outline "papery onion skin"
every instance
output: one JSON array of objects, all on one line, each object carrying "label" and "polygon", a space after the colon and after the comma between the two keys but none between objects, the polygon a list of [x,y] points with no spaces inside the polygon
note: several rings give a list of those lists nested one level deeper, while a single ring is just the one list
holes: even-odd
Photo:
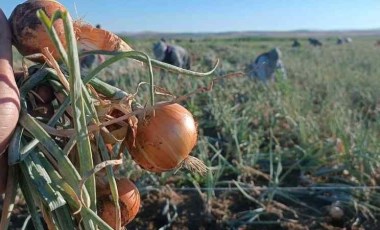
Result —
[{"label": "papery onion skin", "polygon": [[167,105],[159,106],[155,111],[155,116],[151,113],[146,117],[144,121],[139,121],[135,142],[133,144],[133,137],[128,137],[127,139],[129,152],[136,163],[146,170],[153,172],[162,172],[172,170],[176,168],[187,158],[188,158],[191,151],[196,144],[197,140],[197,125],[191,113],[185,108],[178,104]]},{"label": "papery onion skin", "polygon": [[[59,10],[65,13],[66,9],[63,5],[56,1],[50,0],[30,0],[16,6],[9,19],[11,27],[13,42],[14,45],[20,53],[24,56],[40,53],[42,53],[42,48],[47,47],[57,61],[60,59],[60,54],[56,49],[46,30],[36,15],[37,10],[42,9],[50,19],[55,11]],[[62,19],[59,19],[54,22],[54,27],[60,40],[64,47],[66,47],[66,42],[64,32],[64,27]],[[29,58],[30,60],[38,62],[44,62],[44,60],[41,56],[40,58]]]},{"label": "papery onion skin", "polygon": [[116,51],[132,51],[133,49],[123,40],[115,34],[106,30],[94,27],[91,25],[79,20],[73,22],[74,29],[76,38],[79,46],[81,50],[93,50]]},{"label": "papery onion skin", "polygon": [[[118,189],[119,199],[119,203],[121,214],[121,226],[124,226],[133,220],[136,216],[139,210],[140,206],[140,195],[138,190],[134,183],[127,178],[123,178],[116,181]],[[116,229],[116,213],[115,208],[114,201],[111,200],[111,193],[109,189],[104,189],[98,196],[98,212],[100,217],[108,224],[114,229]]]}]

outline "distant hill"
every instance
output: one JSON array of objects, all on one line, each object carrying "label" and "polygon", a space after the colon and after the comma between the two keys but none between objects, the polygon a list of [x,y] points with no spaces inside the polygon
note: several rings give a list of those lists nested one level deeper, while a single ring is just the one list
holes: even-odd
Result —
[{"label": "distant hill", "polygon": [[158,39],[162,38],[171,39],[186,39],[194,38],[192,39],[209,38],[224,38],[247,37],[301,37],[321,37],[344,36],[354,37],[361,36],[380,36],[380,29],[374,29],[370,30],[337,30],[329,31],[307,30],[283,31],[249,31],[235,32],[233,31],[229,32],[207,33],[175,33],[153,32],[149,32],[129,33],[127,32],[119,33],[120,35],[125,36],[132,38],[147,39]]}]

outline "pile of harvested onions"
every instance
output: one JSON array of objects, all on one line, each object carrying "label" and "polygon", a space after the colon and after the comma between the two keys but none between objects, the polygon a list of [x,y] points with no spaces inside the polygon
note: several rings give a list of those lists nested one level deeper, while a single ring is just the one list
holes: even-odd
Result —
[{"label": "pile of harvested onions", "polygon": [[[122,153],[129,152],[137,164],[147,171],[162,172],[185,167],[203,174],[206,168],[201,161],[189,155],[197,141],[197,125],[191,113],[182,106],[172,102],[154,103],[154,93],[151,94],[151,107],[143,108],[135,101],[133,96],[96,78],[96,74],[108,65],[123,58],[131,58],[148,64],[151,76],[151,88],[153,88],[152,65],[180,73],[196,76],[206,76],[212,74],[213,70],[207,73],[197,73],[181,69],[153,60],[142,53],[135,51],[121,39],[111,32],[93,27],[83,22],[73,21],[63,4],[52,0],[29,0],[17,6],[9,18],[13,44],[22,55],[38,64],[29,67],[17,82],[21,104],[15,108],[21,110],[17,126],[11,139],[3,141],[0,151],[5,151],[4,156],[8,157],[9,171],[6,184],[1,192],[5,192],[5,198],[0,225],[0,229],[6,229],[9,223],[9,214],[12,210],[17,188],[20,187],[30,212],[35,229],[43,229],[42,217],[49,229],[120,229],[131,221],[137,215],[140,204],[140,197],[138,189],[132,181],[120,176],[116,166],[122,163]],[[87,74],[80,73],[78,50],[86,50],[111,55],[110,59]]]}]

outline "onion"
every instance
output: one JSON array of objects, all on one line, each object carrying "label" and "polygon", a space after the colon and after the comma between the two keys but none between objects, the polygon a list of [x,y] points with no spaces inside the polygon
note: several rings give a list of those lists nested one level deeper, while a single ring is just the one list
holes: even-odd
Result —
[{"label": "onion", "polygon": [[[48,17],[51,17],[56,10],[66,11],[65,7],[58,2],[53,0],[29,0],[16,6],[9,19],[13,38],[13,44],[23,56],[31,55],[37,53],[42,53],[43,47],[48,47],[53,56],[56,60],[60,60],[59,52],[56,50],[54,45],[44,27],[36,15],[37,10],[42,9],[44,10]],[[54,27],[64,47],[66,47],[66,43],[64,33],[64,28],[62,20],[60,19],[54,22]],[[33,61],[44,62],[43,58],[29,58]]]},{"label": "onion", "polygon": [[172,170],[182,165],[190,169],[193,169],[201,173],[205,172],[206,168],[202,162],[194,157],[188,156],[197,142],[197,126],[191,113],[185,108],[178,104],[162,105],[155,109],[155,115],[152,113],[148,114],[144,121],[140,121],[137,130],[136,138],[131,137],[127,138],[127,149],[136,163],[146,170],[153,172],[162,172]]},{"label": "onion", "polygon": [[[13,43],[19,52],[24,56],[31,55],[37,53],[42,53],[42,48],[47,47],[56,60],[60,60],[60,56],[44,27],[36,15],[37,10],[43,9],[49,18],[52,16],[54,12],[59,10],[63,12],[67,11],[65,7],[57,1],[51,0],[29,0],[16,6],[9,19],[13,36]],[[95,28],[85,23],[77,21],[73,23],[75,33],[78,43],[78,47],[87,50],[125,51],[130,51],[133,49],[119,37],[111,32],[101,29]],[[54,22],[54,27],[60,40],[64,47],[66,47],[66,43],[63,23],[61,19],[59,19]],[[38,62],[44,62],[44,58],[28,57],[30,60]]]},{"label": "onion", "polygon": [[[128,178],[124,178],[116,181],[117,184],[119,197],[120,210],[121,214],[121,220],[120,222],[122,226],[124,226],[133,220],[137,214],[139,210],[140,206],[140,195],[138,189]],[[100,217],[108,224],[113,228],[116,229],[116,212],[114,202],[110,199],[111,193],[109,189],[107,189],[100,192],[100,196],[98,198],[98,212]]]}]

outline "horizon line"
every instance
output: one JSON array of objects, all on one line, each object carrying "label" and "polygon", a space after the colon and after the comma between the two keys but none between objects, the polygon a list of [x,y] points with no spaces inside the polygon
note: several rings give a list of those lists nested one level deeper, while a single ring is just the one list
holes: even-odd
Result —
[{"label": "horizon line", "polygon": [[169,31],[145,30],[137,31],[120,31],[115,33],[127,33],[134,34],[147,33],[158,34],[162,33],[167,34],[208,34],[229,33],[253,33],[251,32],[258,33],[277,33],[298,32],[343,32],[364,31],[380,31],[380,28],[365,28],[363,29],[354,28],[350,29],[305,29],[283,30],[236,30],[214,31],[175,31],[177,32]]}]

